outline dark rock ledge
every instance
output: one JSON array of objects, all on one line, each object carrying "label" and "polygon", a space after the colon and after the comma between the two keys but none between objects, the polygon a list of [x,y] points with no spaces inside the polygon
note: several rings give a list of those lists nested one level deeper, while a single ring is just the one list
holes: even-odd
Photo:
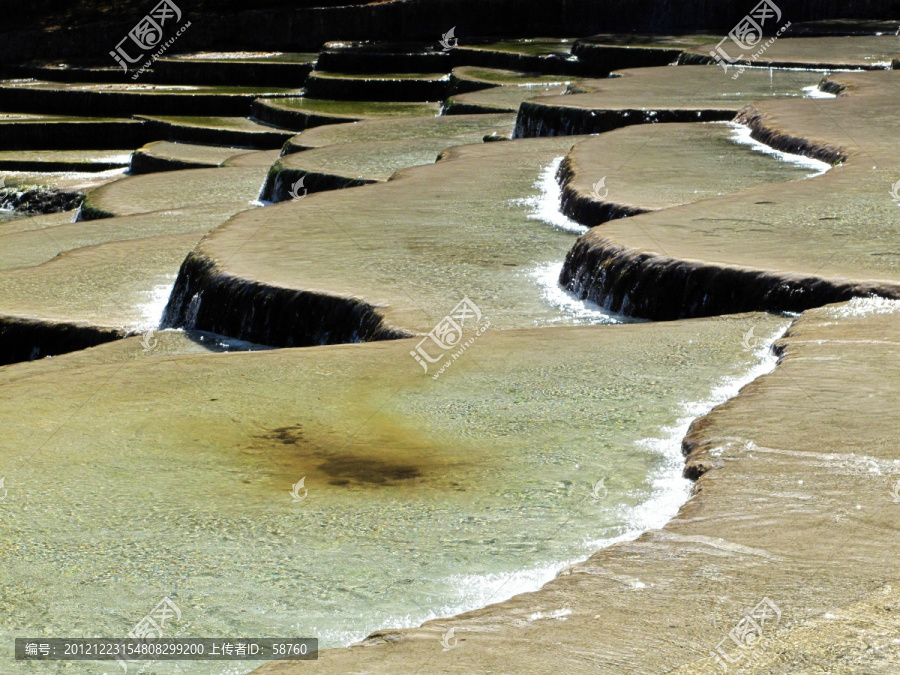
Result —
[{"label": "dark rock ledge", "polygon": [[650,212],[649,210],[631,205],[620,204],[607,200],[596,200],[590,193],[586,193],[571,186],[575,176],[571,153],[565,157],[561,163],[556,176],[562,190],[561,203],[561,212],[574,221],[587,227],[592,227],[614,219],[637,215]]},{"label": "dark rock ledge", "polygon": [[297,347],[406,338],[415,334],[385,325],[376,307],[358,299],[302,290],[289,289],[241,278],[221,271],[214,260],[192,251],[183,262],[163,317],[162,327],[198,329],[273,347]]},{"label": "dark rock ledge", "polygon": [[744,268],[700,261],[679,260],[661,255],[634,250],[618,245],[593,230],[579,239],[567,256],[559,282],[579,297],[596,303],[614,312],[654,320],[672,320],[753,311],[784,311],[799,312],[826,304],[848,300],[853,297],[873,295],[900,299],[900,285],[859,282]]},{"label": "dark rock ledge", "polygon": [[60,322],[11,316],[0,316],[0,366],[57,355],[89,348],[127,336],[127,332],[123,330],[69,322]]}]

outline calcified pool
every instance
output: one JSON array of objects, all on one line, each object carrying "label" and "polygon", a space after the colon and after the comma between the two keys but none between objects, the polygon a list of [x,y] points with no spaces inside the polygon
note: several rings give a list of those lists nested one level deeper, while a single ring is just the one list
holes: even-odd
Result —
[{"label": "calcified pool", "polygon": [[[379,628],[415,625],[537,589],[567,564],[613,542],[666,522],[687,496],[679,445],[688,419],[736,390],[735,383],[760,367],[761,352],[748,349],[747,330],[769,337],[785,326],[783,317],[744,315],[688,322],[487,332],[436,382],[408,354],[416,341],[211,355],[178,331],[161,331],[151,352],[136,337],[72,355],[11,367],[2,392],[7,497],[0,504],[0,584],[5,602],[0,636],[123,636],[166,595],[179,605],[182,616],[170,636],[317,636],[323,648],[350,644]],[[248,673],[254,663],[160,662],[153,672]],[[58,672],[117,672],[115,664],[56,662]],[[13,668],[7,649],[2,670]]]},{"label": "calcified pool", "polygon": [[[6,368],[0,388],[6,499],[0,501],[0,581],[4,605],[0,636],[123,636],[166,596],[178,605],[182,617],[165,628],[168,636],[274,636],[319,638],[321,648],[345,646],[379,629],[412,625],[476,608],[539,588],[566,566],[605,546],[666,523],[689,495],[679,444],[691,419],[735,393],[740,385],[773,365],[761,340],[783,331],[786,319],[758,313],[682,322],[581,326],[623,320],[563,292],[555,283],[561,259],[582,227],[559,215],[556,170],[566,149],[546,140],[527,143],[543,150],[512,176],[491,174],[500,187],[481,199],[492,222],[467,217],[471,204],[434,216],[510,233],[523,263],[506,270],[511,247],[495,243],[500,253],[463,284],[490,322],[518,330],[488,329],[437,381],[409,356],[419,340],[223,354],[216,339],[167,330],[60,357]],[[142,330],[154,327],[172,279],[162,273],[129,294],[127,313]],[[258,663],[159,662],[152,672],[214,674],[250,672]],[[456,304],[440,278],[411,290],[412,303]],[[121,673],[115,663],[55,662],[41,672]],[[728,142],[726,152],[753,159],[754,152]],[[4,651],[0,670],[19,668]]]}]

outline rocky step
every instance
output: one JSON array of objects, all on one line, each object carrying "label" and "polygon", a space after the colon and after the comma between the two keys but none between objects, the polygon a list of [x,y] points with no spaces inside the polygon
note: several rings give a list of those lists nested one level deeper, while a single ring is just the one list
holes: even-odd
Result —
[{"label": "rocky step", "polygon": [[252,115],[255,119],[287,129],[299,131],[312,127],[330,124],[339,124],[368,119],[410,117],[440,114],[440,104],[421,102],[416,103],[402,102],[344,101],[319,99],[308,97],[275,98],[257,99],[252,106]]},{"label": "rocky step", "polygon": [[761,150],[758,143],[749,138],[749,129],[734,123],[673,123],[660,126],[636,125],[608,132],[575,144],[560,165],[557,177],[562,187],[561,210],[565,215],[586,227],[593,227],[615,219],[719,197],[758,185],[803,179],[823,172],[830,166],[799,157],[790,162]]},{"label": "rocky step", "polygon": [[688,35],[622,34],[601,34],[575,40],[571,53],[576,56],[581,66],[580,73],[594,77],[603,77],[614,71],[622,69],[662,66],[674,63],[686,49],[705,44],[718,37],[710,34]]},{"label": "rocky step", "polygon": [[180,263],[202,236],[238,211],[251,207],[246,202],[219,201],[206,204],[99,220],[71,222],[71,214],[33,217],[0,225],[0,299],[6,314],[0,318],[0,360],[9,363],[79,350],[135,332],[156,328]]},{"label": "rocky step", "polygon": [[0,172],[8,171],[19,172],[96,172],[128,167],[131,160],[132,150],[112,149],[107,151],[68,150],[0,151]]},{"label": "rocky step", "polygon": [[[353,139],[285,155],[272,166],[261,194],[261,199],[275,202],[301,198],[309,193],[387,181],[399,170],[411,167],[435,162],[441,153],[449,148],[481,142],[486,135],[497,134],[507,138],[511,132],[511,120],[507,115],[502,121],[495,116],[474,116],[456,124],[457,117],[417,118],[407,120],[373,121],[354,124],[346,131]],[[395,129],[404,128],[408,137],[388,140],[364,140],[373,137],[384,137],[392,132],[385,130],[385,121]],[[331,131],[345,131],[339,125],[318,128],[326,132],[319,135],[319,142]],[[341,136],[347,139],[347,134],[331,134],[332,141]],[[301,133],[299,140],[305,142]]]},{"label": "rocky step", "polygon": [[164,57],[153,63],[152,81],[163,83],[217,85],[224,86],[270,86],[297,89],[303,86],[317,59],[317,54],[301,52],[200,52],[191,54],[182,54]]},{"label": "rocky step", "polygon": [[584,93],[525,101],[520,106],[515,137],[524,137],[600,133],[631,124],[731,120],[744,105],[761,98],[804,96],[804,87],[815,86],[822,78],[823,73],[807,71],[772,71],[760,69],[747,70],[737,81],[727,76],[719,68],[688,66],[632,69],[617,71],[620,76],[602,80],[585,80],[579,85],[591,91]]},{"label": "rocky step", "polygon": [[113,328],[92,326],[88,324],[44,320],[28,317],[0,315],[0,366],[26,361],[30,361],[86,349],[115,340],[125,338],[127,331]]},{"label": "rocky step", "polygon": [[223,165],[225,161],[241,151],[236,148],[221,147],[183,143],[175,143],[168,141],[156,141],[140,148],[135,151],[131,160],[130,173],[134,175],[138,174],[191,169],[198,168],[213,168]]},{"label": "rocky step", "polygon": [[325,71],[348,73],[382,73],[387,72],[422,73],[449,72],[452,66],[451,50],[444,50],[439,43],[391,42],[336,42],[326,42],[318,56],[318,68]]},{"label": "rocky step", "polygon": [[245,116],[249,114],[252,103],[258,98],[271,98],[295,96],[299,94],[298,90],[274,88],[211,87],[179,85],[66,83],[43,81],[7,80],[0,83],[0,100],[6,110],[12,111],[53,113],[63,110],[72,115],[107,116],[126,116],[136,114],[187,115],[228,115]]},{"label": "rocky step", "polygon": [[894,253],[898,222],[891,185],[896,182],[896,134],[893,130],[897,82],[892,73],[875,72],[866,74],[836,74],[828,77],[846,88],[847,94],[825,101],[798,98],[762,100],[742,111],[739,119],[751,127],[754,137],[773,147],[839,164],[823,175],[798,182],[757,186],[726,196],[606,223],[583,236],[567,257],[560,280],[573,293],[616,312],[659,320],[751,310],[800,311],[819,305],[872,294],[900,298],[900,260]]},{"label": "rocky step", "polygon": [[[728,66],[727,73],[732,76],[742,64],[755,67],[794,68],[826,70],[877,70],[890,69],[892,60],[900,56],[900,47],[897,43],[897,36],[893,34],[878,36],[810,37],[768,39],[762,40],[749,51],[741,48],[728,38],[719,46],[726,54],[717,51],[718,40],[686,50],[678,60],[683,64],[710,64],[721,63]],[[735,59],[739,62],[730,66],[728,58]]]},{"label": "rocky step", "polygon": [[315,69],[309,76],[306,83],[306,91],[309,96],[320,99],[367,101],[396,101],[400,102],[433,101],[443,100],[447,95],[449,83],[449,75],[445,73],[420,74],[416,73],[395,73],[361,74],[327,72]]},{"label": "rocky step", "polygon": [[88,150],[128,148],[137,147],[149,141],[147,129],[140,120],[15,113],[0,113],[0,149],[5,151],[18,150]]},{"label": "rocky step", "polygon": [[583,74],[582,65],[577,57],[570,52],[575,40],[560,38],[533,38],[493,41],[466,40],[452,51],[454,65],[467,65],[485,68],[504,69],[545,74],[566,75],[576,75]]},{"label": "rocky step", "polygon": [[239,117],[137,116],[145,121],[149,136],[163,140],[187,143],[261,149],[272,149],[281,147],[285,141],[294,135],[293,131],[268,124],[263,124],[246,117]]},{"label": "rocky step", "polygon": [[849,18],[847,19],[833,19],[797,22],[792,24],[787,35],[791,37],[798,37],[802,36],[815,37],[840,36],[876,36],[896,34],[898,27],[897,20],[855,19]]},{"label": "rocky step", "polygon": [[475,66],[462,66],[453,69],[450,78],[450,93],[456,95],[501,86],[534,87],[539,85],[550,86],[577,83],[581,78],[568,78],[555,75],[545,75],[509,70],[486,68]]},{"label": "rocky step", "polygon": [[[567,151],[553,138],[521,142],[483,143],[448,149],[438,163],[401,170],[390,181],[344,190],[318,193],[238,215],[207,237],[182,267],[167,312],[167,325],[200,329],[272,346],[303,345],[377,339],[432,330],[435,317],[446,315],[447,288],[460,288],[485,303],[481,309],[499,329],[578,320],[544,296],[554,291],[560,263],[577,235],[536,219],[532,200],[542,195],[534,180]],[[333,317],[356,316],[353,324],[332,324]],[[608,315],[598,315],[596,321],[613,321]],[[409,288],[397,279],[414,279]],[[303,152],[285,158],[303,160]]]},{"label": "rocky step", "polygon": [[435,138],[452,138],[462,136],[479,140],[478,135],[486,136],[494,134],[507,137],[511,134],[516,116],[509,114],[489,115],[466,115],[376,119],[333,125],[325,125],[309,129],[291,138],[283,147],[283,155],[326,146],[364,142],[422,139],[427,142]]},{"label": "rocky step", "polygon": [[79,220],[91,220],[207,204],[241,202],[248,205],[257,198],[260,186],[265,175],[265,169],[257,166],[246,166],[172,171],[127,177],[89,192],[79,214]]},{"label": "rocky step", "polygon": [[[517,113],[524,102],[533,99],[551,96],[561,96],[570,92],[570,85],[565,82],[530,83],[524,83],[520,86],[515,84],[490,87],[448,97],[444,104],[444,115],[454,115]],[[530,79],[526,76],[523,81]]]}]

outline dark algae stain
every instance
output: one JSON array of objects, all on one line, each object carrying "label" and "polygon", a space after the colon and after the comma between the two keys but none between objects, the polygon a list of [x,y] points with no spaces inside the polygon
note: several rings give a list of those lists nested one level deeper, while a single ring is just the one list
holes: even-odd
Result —
[{"label": "dark algae stain", "polygon": [[364,484],[379,485],[400,481],[415,479],[421,476],[419,469],[411,465],[395,464],[375,459],[360,457],[350,454],[342,454],[329,457],[322,463],[317,468],[333,479],[329,483],[333,485],[348,485],[353,481]]},{"label": "dark algae stain", "polygon": [[292,472],[318,472],[324,475],[330,485],[341,487],[390,485],[397,482],[414,480],[422,477],[422,469],[411,462],[401,462],[380,458],[377,445],[371,445],[369,455],[362,453],[358,445],[353,449],[346,447],[333,451],[322,449],[315,441],[308,439],[301,424],[272,428],[261,435],[255,436],[251,446],[255,450],[271,454],[281,467]]}]

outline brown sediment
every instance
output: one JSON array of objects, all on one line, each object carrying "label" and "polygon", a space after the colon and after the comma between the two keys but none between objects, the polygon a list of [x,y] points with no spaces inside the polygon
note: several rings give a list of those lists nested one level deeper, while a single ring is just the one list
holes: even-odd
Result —
[{"label": "brown sediment", "polygon": [[293,347],[393,339],[411,337],[413,333],[387,325],[376,308],[355,298],[284,288],[240,278],[220,270],[215,260],[193,251],[183,263],[163,317],[163,326],[204,330],[252,342],[278,347]]}]

